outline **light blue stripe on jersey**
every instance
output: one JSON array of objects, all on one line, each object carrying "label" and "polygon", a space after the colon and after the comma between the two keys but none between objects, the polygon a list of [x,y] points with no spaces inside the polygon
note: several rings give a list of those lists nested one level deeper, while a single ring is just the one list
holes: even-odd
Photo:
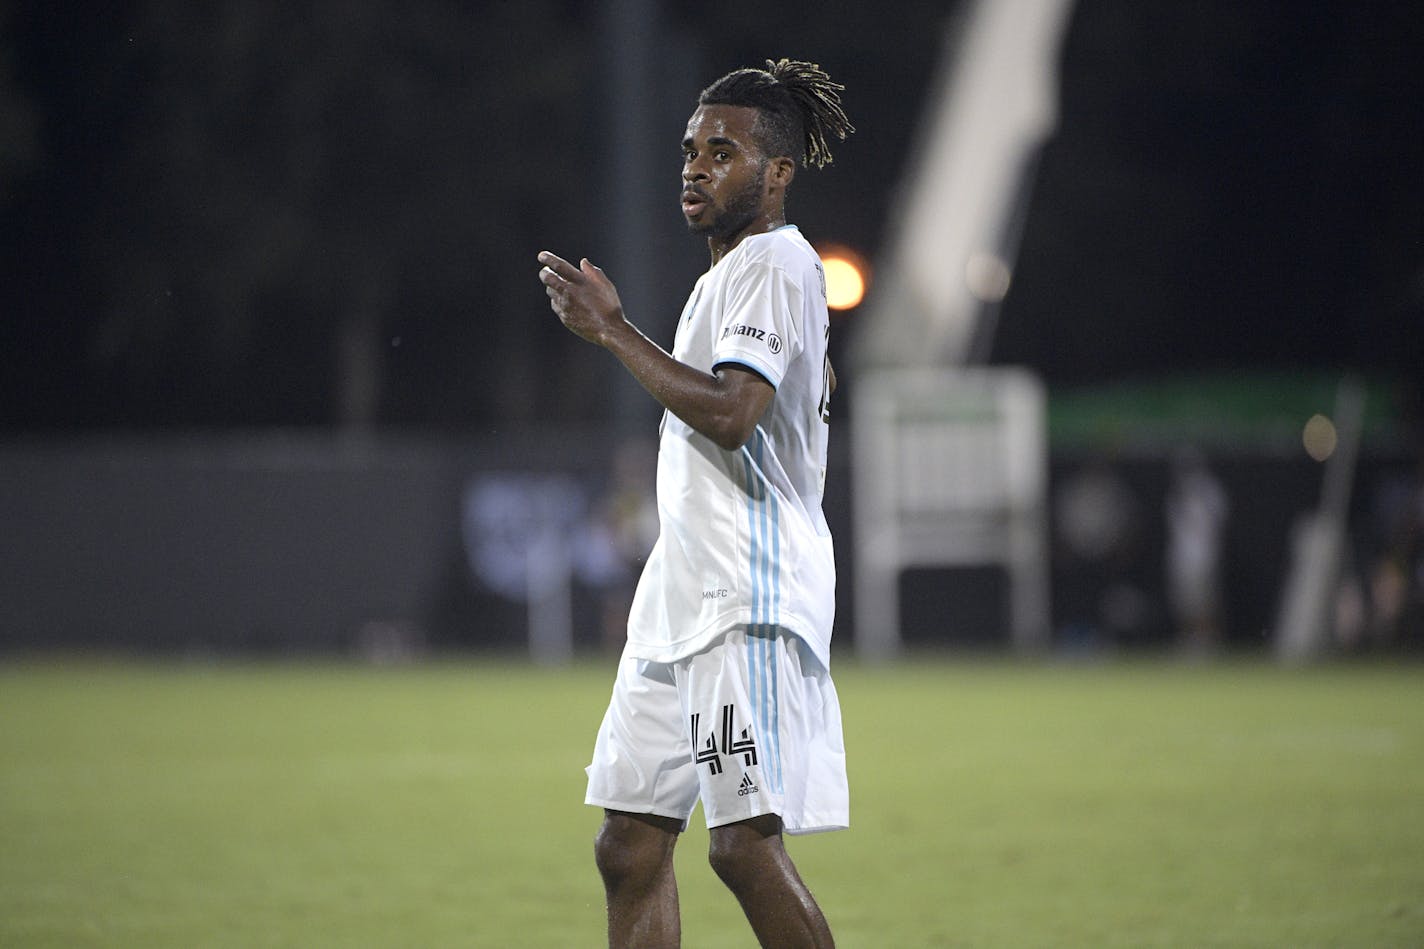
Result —
[{"label": "light blue stripe on jersey", "polygon": [[765,445],[763,433],[758,428],[749,446],[744,446],[741,453],[745,472],[750,549],[751,622],[747,631],[749,686],[764,757],[763,776],[775,793],[782,793],[782,778],[778,704],[779,694],[776,643],[781,597],[779,567],[778,503],[762,472]]},{"label": "light blue stripe on jersey", "polygon": [[781,601],[779,533],[779,503],[764,474],[765,435],[759,427],[754,433],[750,446],[744,446],[742,451],[747,480],[747,493],[751,526],[751,565],[753,584],[752,622],[779,625]]},{"label": "light blue stripe on jersey", "polygon": [[757,732],[761,749],[762,777],[772,791],[783,794],[782,766],[779,725],[779,677],[776,627],[760,624],[748,627],[747,632],[748,665],[750,676],[749,690],[754,709]]}]

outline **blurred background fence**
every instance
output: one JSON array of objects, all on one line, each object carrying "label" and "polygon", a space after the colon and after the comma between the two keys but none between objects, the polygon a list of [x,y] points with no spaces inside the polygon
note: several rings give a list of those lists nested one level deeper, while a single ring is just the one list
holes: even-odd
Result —
[{"label": "blurred background fence", "polygon": [[[210,655],[348,653],[392,661],[442,650],[532,650],[543,662],[616,647],[635,572],[656,528],[650,495],[652,446],[599,431],[533,431],[464,439],[391,435],[357,440],[323,433],[261,432],[139,437],[94,436],[25,440],[0,447],[0,616],[6,650],[69,648]],[[1060,403],[1054,413],[1048,474],[1053,649],[1078,654],[1190,647],[1193,621],[1173,599],[1173,487],[1185,458],[1205,462],[1222,510],[1198,525],[1218,528],[1210,622],[1208,648],[1265,650],[1291,566],[1292,531],[1320,502],[1324,469],[1288,434],[1259,420],[1228,438],[1218,419],[1208,445],[1188,440],[1190,420],[1143,417],[1137,392],[1100,432],[1089,423],[1101,407]],[[1424,645],[1419,593],[1421,470],[1379,420],[1367,429],[1351,507],[1349,543],[1331,651],[1407,653]],[[1000,650],[1010,644],[1007,575],[999,566],[906,569],[899,577],[901,634],[910,646]],[[856,642],[854,485],[847,438],[836,439],[825,508],[839,545],[838,649]]]}]

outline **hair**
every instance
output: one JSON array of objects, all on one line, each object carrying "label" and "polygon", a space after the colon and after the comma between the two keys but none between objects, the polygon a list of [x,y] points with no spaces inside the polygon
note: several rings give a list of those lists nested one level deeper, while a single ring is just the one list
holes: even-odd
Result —
[{"label": "hair", "polygon": [[784,58],[778,61],[767,60],[767,69],[745,68],[735,70],[717,80],[700,93],[698,105],[729,105],[755,108],[759,111],[756,132],[763,150],[770,156],[787,156],[820,169],[833,161],[828,142],[831,135],[842,141],[854,130],[841,106],[839,94],[845,87],[832,81],[819,65]]}]

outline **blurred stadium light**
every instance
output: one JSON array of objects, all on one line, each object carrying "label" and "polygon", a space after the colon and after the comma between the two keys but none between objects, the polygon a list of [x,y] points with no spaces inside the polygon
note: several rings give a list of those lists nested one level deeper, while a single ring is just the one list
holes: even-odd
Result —
[{"label": "blurred stadium light", "polygon": [[818,253],[822,260],[826,285],[827,303],[830,310],[843,312],[856,308],[863,301],[869,282],[869,266],[863,257],[851,248],[835,244],[829,244],[818,247]]},{"label": "blurred stadium light", "polygon": [[1038,150],[1056,124],[1056,58],[1072,5],[1070,0],[982,0],[967,6],[959,28],[950,27],[937,86],[931,90],[916,162],[901,196],[879,286],[854,350],[862,366],[959,365],[970,360],[976,348],[986,352],[989,327],[977,325],[1005,293]]}]

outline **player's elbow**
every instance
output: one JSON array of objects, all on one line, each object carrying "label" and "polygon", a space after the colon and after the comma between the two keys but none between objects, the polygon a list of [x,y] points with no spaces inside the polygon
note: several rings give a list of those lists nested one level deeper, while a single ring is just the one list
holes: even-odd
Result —
[{"label": "player's elbow", "polygon": [[724,452],[737,452],[752,439],[756,432],[757,417],[748,411],[748,407],[737,402],[729,402],[702,416],[701,425],[694,426]]},{"label": "player's elbow", "polygon": [[755,423],[746,423],[739,419],[723,418],[710,425],[705,434],[720,448],[729,452],[739,451],[751,438],[755,430]]}]

